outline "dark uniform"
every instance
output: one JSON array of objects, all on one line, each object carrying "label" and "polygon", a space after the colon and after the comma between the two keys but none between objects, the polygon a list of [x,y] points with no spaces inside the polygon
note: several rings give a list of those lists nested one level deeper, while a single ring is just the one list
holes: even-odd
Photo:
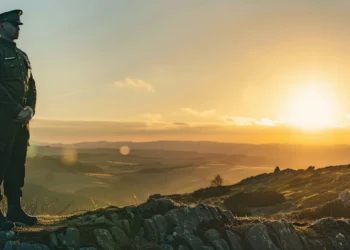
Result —
[{"label": "dark uniform", "polygon": [[[29,221],[21,221],[30,224],[34,221],[30,219],[35,217],[25,217],[21,211],[21,218],[15,211],[9,219],[9,214],[11,209],[16,210],[20,209],[20,198],[22,194],[21,188],[24,186],[25,168],[27,149],[30,136],[29,123],[23,124],[16,122],[15,119],[25,106],[29,106],[35,112],[37,94],[36,91],[36,85],[32,73],[31,65],[27,55],[17,47],[15,43],[0,37],[0,182],[4,181],[4,193],[7,199],[9,205],[7,219],[12,221],[16,219],[19,221],[29,219]],[[9,21],[14,21],[20,24],[19,17],[23,12],[19,10],[12,11],[0,14],[0,22]],[[4,197],[0,194],[0,200]]]}]

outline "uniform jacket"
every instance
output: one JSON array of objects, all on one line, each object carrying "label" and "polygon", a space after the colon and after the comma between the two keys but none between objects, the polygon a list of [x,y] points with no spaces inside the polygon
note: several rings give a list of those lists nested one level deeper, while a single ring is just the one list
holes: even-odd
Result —
[{"label": "uniform jacket", "polygon": [[[35,115],[36,99],[37,97],[35,81],[32,75],[32,70],[30,62],[27,55],[24,52],[17,48],[16,43],[4,39],[0,37],[0,138],[2,133],[6,133],[5,127],[1,125],[8,122],[12,122],[17,116],[23,108],[25,106],[30,106],[33,110]],[[27,98],[26,104],[22,103],[23,98]],[[29,132],[29,126],[27,123],[28,130]]]}]

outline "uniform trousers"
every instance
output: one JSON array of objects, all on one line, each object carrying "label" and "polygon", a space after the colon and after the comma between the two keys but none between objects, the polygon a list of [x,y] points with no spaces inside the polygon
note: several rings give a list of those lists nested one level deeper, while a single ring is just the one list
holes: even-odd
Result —
[{"label": "uniform trousers", "polygon": [[[10,199],[16,200],[23,195],[21,190],[24,185],[25,171],[25,167],[27,152],[27,148],[29,144],[29,123],[23,126],[19,123],[13,122],[0,122],[0,144],[0,184],[3,183],[3,192],[7,198],[10,203]],[[3,197],[0,190],[0,201]]]}]

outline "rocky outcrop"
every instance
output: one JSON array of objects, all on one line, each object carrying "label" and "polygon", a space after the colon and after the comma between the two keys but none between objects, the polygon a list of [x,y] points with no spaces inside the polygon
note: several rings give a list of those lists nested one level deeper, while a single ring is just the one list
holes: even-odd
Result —
[{"label": "rocky outcrop", "polygon": [[294,225],[285,220],[273,221],[256,220],[245,218],[237,218],[229,211],[225,211],[218,207],[199,204],[191,207],[178,205],[171,201],[154,195],[145,203],[138,206],[132,206],[121,208],[112,207],[70,217],[55,223],[28,228],[20,227],[8,232],[0,232],[0,240],[2,249],[10,250],[21,249],[35,249],[39,250],[54,249],[86,250],[105,249],[170,250],[291,250],[350,249],[350,221],[325,218],[308,225]]}]

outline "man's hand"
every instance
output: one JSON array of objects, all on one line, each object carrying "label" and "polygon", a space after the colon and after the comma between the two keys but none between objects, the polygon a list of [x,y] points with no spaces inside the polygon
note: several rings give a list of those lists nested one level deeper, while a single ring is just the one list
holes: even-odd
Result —
[{"label": "man's hand", "polygon": [[33,110],[28,106],[27,106],[23,108],[21,112],[20,112],[15,120],[15,122],[19,122],[20,123],[25,124],[30,121],[33,116]]}]

